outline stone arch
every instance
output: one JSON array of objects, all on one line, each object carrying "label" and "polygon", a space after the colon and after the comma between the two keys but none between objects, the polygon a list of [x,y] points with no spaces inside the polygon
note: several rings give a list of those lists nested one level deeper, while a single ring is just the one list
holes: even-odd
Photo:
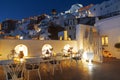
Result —
[{"label": "stone arch", "polygon": [[21,53],[19,52],[22,51],[23,51],[24,55],[24,56],[28,56],[28,49],[26,45],[22,44],[18,44],[17,47],[16,45],[14,49],[17,54]]}]

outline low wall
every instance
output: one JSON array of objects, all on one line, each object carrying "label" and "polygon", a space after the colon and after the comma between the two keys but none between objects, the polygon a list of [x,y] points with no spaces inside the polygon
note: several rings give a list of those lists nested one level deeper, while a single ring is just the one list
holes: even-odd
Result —
[{"label": "low wall", "polygon": [[0,40],[0,54],[3,56],[0,56],[1,59],[6,59],[7,58],[7,54],[9,54],[11,50],[15,48],[17,45],[21,44],[25,45],[28,49],[28,56],[40,56],[42,52],[42,48],[44,44],[50,44],[53,48],[54,52],[58,53],[63,52],[61,50],[63,49],[66,44],[68,44],[73,47],[73,48],[77,50],[77,41],[68,41],[60,40],[62,41],[58,40]]}]

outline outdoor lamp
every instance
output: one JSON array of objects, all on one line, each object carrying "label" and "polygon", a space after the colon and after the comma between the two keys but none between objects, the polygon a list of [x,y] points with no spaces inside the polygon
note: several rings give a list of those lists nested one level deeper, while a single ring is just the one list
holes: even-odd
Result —
[{"label": "outdoor lamp", "polygon": [[88,65],[92,65],[92,61],[94,56],[93,52],[88,52],[87,54],[87,58],[89,62],[88,61]]}]

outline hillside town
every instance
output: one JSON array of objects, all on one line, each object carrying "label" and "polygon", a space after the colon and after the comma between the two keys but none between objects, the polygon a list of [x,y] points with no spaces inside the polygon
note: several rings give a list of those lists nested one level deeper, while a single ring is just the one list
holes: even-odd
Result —
[{"label": "hillside town", "polygon": [[[120,11],[119,0],[109,0],[111,1],[106,1],[100,4],[96,4],[96,5],[91,4],[87,6],[83,6],[82,4],[73,4],[70,9],[63,12],[59,13],[55,9],[51,10],[51,15],[43,14],[22,19],[23,20],[17,20],[9,19],[9,18],[3,21],[2,20],[0,31],[0,38],[3,39],[29,39],[50,40],[59,40],[63,35],[64,31],[67,31],[67,38],[71,40],[75,40],[76,38],[76,25],[81,24],[90,25],[94,26],[96,24],[97,20],[101,20],[107,18],[113,17],[117,15],[119,15]],[[111,4],[114,3],[116,4]]]},{"label": "hillside town", "polygon": [[[62,12],[58,12],[57,9],[52,9],[49,15],[45,13],[38,15],[28,17],[20,20],[7,18],[0,23],[0,79],[3,80],[57,80],[120,80],[119,76],[120,72],[119,65],[120,67],[120,0],[108,0],[98,4],[91,4],[84,6],[78,3],[73,5],[67,10]],[[36,70],[36,73],[32,72]]]}]

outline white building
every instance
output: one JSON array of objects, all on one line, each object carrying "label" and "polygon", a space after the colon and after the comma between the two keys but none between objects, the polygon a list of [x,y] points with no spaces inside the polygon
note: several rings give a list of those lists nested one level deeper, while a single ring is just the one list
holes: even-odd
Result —
[{"label": "white building", "polygon": [[108,52],[108,53],[105,54],[111,54],[113,58],[114,57],[119,58],[120,60],[120,50],[118,50],[118,49],[114,47],[116,43],[120,42],[120,15],[118,15],[113,17],[112,17],[100,20],[96,22],[96,27],[98,28],[100,36],[101,36],[102,44],[102,48],[103,46],[104,50]]},{"label": "white building", "polygon": [[72,40],[76,39],[76,35],[75,37],[76,31],[77,19],[76,20],[75,16],[69,13],[64,16],[65,17],[64,22],[64,27],[67,31],[68,33],[68,37],[72,39]]},{"label": "white building", "polygon": [[73,4],[69,10],[71,14],[72,13],[78,12],[78,9],[82,8],[84,6],[81,4],[74,4],[74,6]]},{"label": "white building", "polygon": [[83,58],[85,58],[85,53],[87,56],[87,52],[89,55],[89,51],[90,52],[94,53],[94,59],[97,61],[102,62],[103,61],[103,57],[101,53],[102,51],[101,47],[101,43],[100,36],[99,36],[97,28],[94,26],[79,24],[76,26],[76,39],[78,46],[77,44],[78,50],[83,50],[84,51]]},{"label": "white building", "polygon": [[78,14],[79,12],[79,17],[77,18],[86,17],[92,17],[93,16],[91,12],[90,13],[90,8],[95,5],[91,4],[90,5],[80,8],[79,7]]},{"label": "white building", "polygon": [[118,14],[120,11],[120,0],[108,0],[110,1],[105,1],[100,4],[98,4],[94,5],[91,9],[90,7],[91,14],[95,15],[93,16],[98,16],[109,15],[107,14],[111,15]]}]

